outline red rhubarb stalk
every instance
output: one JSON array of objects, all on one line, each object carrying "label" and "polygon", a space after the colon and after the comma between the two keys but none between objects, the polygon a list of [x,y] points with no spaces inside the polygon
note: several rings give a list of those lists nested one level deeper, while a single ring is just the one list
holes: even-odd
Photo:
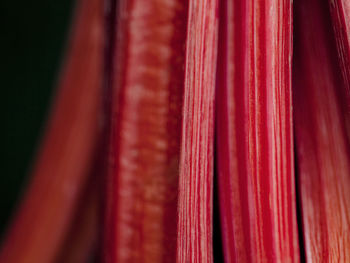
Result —
[{"label": "red rhubarb stalk", "polygon": [[214,101],[217,43],[218,17],[218,0],[205,0],[201,1],[191,0],[189,4],[186,50],[186,59],[185,82],[182,133],[182,139],[180,169],[178,219],[177,263],[213,262],[212,245],[212,221],[213,163]]},{"label": "red rhubarb stalk", "polygon": [[299,250],[296,217],[293,146],[291,93],[292,21],[292,10],[291,1],[285,0],[271,1],[249,0],[244,1],[222,1],[220,17],[217,94],[217,140],[219,195],[222,236],[225,262],[299,262]]},{"label": "red rhubarb stalk", "polygon": [[178,0],[121,0],[117,5],[117,22],[115,54],[113,65],[114,69],[112,78],[113,98],[110,151],[109,157],[110,167],[107,182],[107,204],[106,208],[104,262],[174,262],[176,255],[178,184],[184,77],[184,69],[187,9],[186,1]]},{"label": "red rhubarb stalk", "polygon": [[96,182],[99,181],[101,174],[97,174],[98,176],[89,179],[88,186],[84,190],[80,198],[79,203],[74,212],[74,218],[72,221],[64,242],[55,260],[56,263],[83,263],[92,262],[92,260],[97,253],[100,230],[98,231],[100,225],[99,214],[100,214],[99,183]]},{"label": "red rhubarb stalk", "polygon": [[0,262],[6,263],[37,262],[53,262],[68,229],[79,195],[86,181],[93,158],[93,151],[95,147],[97,138],[101,87],[103,48],[103,1],[97,0],[81,0],[78,7],[78,11],[66,61],[60,80],[58,93],[45,137],[32,173],[33,178],[27,191],[6,237],[0,255]]},{"label": "red rhubarb stalk", "polygon": [[331,26],[331,20],[327,4],[317,0],[295,1],[295,39],[295,54],[293,70],[294,106],[296,139],[298,162],[298,173],[301,201],[303,228],[306,258],[307,262],[350,262],[350,197],[349,193],[350,185],[350,166],[349,143],[347,139],[344,118],[341,103],[340,92],[347,84],[343,82],[336,51],[336,46]]},{"label": "red rhubarb stalk", "polygon": [[340,60],[342,76],[343,76],[344,83],[343,87],[345,92],[343,94],[347,101],[347,111],[350,112],[350,1],[344,0],[329,0],[329,4],[332,17],[333,26],[338,53],[339,60]]}]

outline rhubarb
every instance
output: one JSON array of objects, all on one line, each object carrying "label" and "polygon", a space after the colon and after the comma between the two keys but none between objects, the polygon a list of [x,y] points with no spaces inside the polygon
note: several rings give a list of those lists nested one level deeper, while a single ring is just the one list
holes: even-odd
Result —
[{"label": "rhubarb", "polygon": [[112,115],[108,178],[106,187],[107,195],[103,256],[105,262],[173,262],[176,256],[177,216],[179,165],[183,97],[187,6],[186,1],[174,0],[120,0],[117,5],[115,46],[111,76],[112,96]]},{"label": "rhubarb", "polygon": [[350,262],[350,197],[349,193],[350,185],[350,167],[349,142],[347,138],[341,94],[341,90],[347,85],[342,77],[340,66],[337,55],[335,39],[332,31],[330,14],[327,4],[316,0],[295,1],[295,52],[293,70],[293,86],[297,159],[299,168],[298,173],[303,229],[303,235],[305,246],[305,253],[307,262]]},{"label": "rhubarb", "polygon": [[194,262],[213,262],[212,239],[213,167],[214,121],[214,98],[216,66],[218,25],[218,0],[205,0],[201,1],[191,0],[189,6],[186,49],[186,58],[185,81],[182,133],[179,187],[177,250],[177,262],[181,263]]},{"label": "rhubarb", "polygon": [[100,95],[101,91],[103,50],[103,1],[97,0],[81,0],[78,5],[77,14],[67,57],[60,80],[57,97],[40,152],[32,173],[32,180],[6,237],[0,255],[0,262],[8,263],[35,262],[53,262],[69,228],[80,193],[90,172],[92,164],[99,131],[99,110],[102,99]]},{"label": "rhubarb", "polygon": [[343,86],[344,90],[343,94],[346,99],[347,97],[347,111],[350,111],[350,2],[346,0],[329,0],[329,5],[332,17],[333,27],[335,35],[334,36],[337,46],[339,61],[340,59],[341,70],[344,82]]},{"label": "rhubarb", "polygon": [[[291,0],[104,0],[79,0],[77,12],[67,56],[61,75],[57,95],[42,145],[32,173],[32,180],[0,250],[0,262],[11,263],[86,262],[95,258],[106,263],[148,262],[209,263],[223,259],[226,263],[265,262],[350,262],[350,95],[350,4],[345,0],[296,0],[294,14]],[[213,238],[223,238],[215,247],[213,243]]]},{"label": "rhubarb", "polygon": [[299,251],[296,216],[292,122],[291,84],[292,34],[292,2],[283,0],[273,1],[251,1],[222,1],[220,17],[217,94],[217,119],[216,124],[219,195],[221,224],[225,262],[299,262]]},{"label": "rhubarb", "polygon": [[70,228],[67,234],[63,245],[55,260],[56,263],[82,263],[91,262],[91,260],[97,253],[99,237],[99,228],[100,224],[99,216],[100,212],[99,187],[99,176],[94,176],[93,178],[89,178],[89,182],[80,199],[77,208],[75,211],[74,219],[71,223]]}]

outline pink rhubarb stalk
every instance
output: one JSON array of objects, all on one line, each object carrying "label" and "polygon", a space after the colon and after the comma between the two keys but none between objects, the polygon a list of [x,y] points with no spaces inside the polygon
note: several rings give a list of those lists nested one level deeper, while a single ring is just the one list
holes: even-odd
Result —
[{"label": "pink rhubarb stalk", "polygon": [[101,174],[97,172],[97,176],[93,178],[89,178],[88,186],[84,190],[80,198],[78,206],[75,210],[74,214],[74,218],[72,221],[64,242],[55,260],[56,263],[84,263],[91,262],[92,259],[97,256],[100,244],[99,239],[100,233],[99,229],[101,225],[99,216],[101,211],[100,207],[99,188],[100,184],[96,182],[100,180]]},{"label": "pink rhubarb stalk", "polygon": [[350,262],[350,197],[349,193],[350,185],[350,167],[349,142],[347,138],[342,104],[341,91],[347,85],[343,81],[337,57],[335,39],[332,33],[331,22],[328,6],[321,1],[313,0],[303,0],[295,2],[295,35],[296,40],[293,74],[295,125],[298,162],[298,175],[301,198],[302,218],[306,258],[307,262]]},{"label": "pink rhubarb stalk", "polygon": [[299,262],[299,251],[296,216],[292,123],[291,78],[292,38],[292,8],[291,1],[285,0],[272,1],[246,0],[244,1],[222,1],[220,16],[221,17],[219,41],[217,95],[217,118],[216,125],[219,192],[220,212],[225,262]]},{"label": "pink rhubarb stalk", "polygon": [[6,263],[53,262],[67,232],[74,213],[79,195],[89,174],[94,156],[93,152],[96,145],[99,128],[98,122],[101,97],[103,46],[103,0],[81,0],[78,7],[78,11],[66,61],[60,80],[58,93],[45,137],[32,173],[33,178],[6,237],[0,255],[0,262]]},{"label": "pink rhubarb stalk", "polygon": [[342,75],[344,80],[344,84],[343,86],[345,93],[344,95],[347,100],[347,111],[350,112],[350,1],[346,0],[329,0],[329,5],[332,17],[333,27],[335,35],[334,36],[337,45],[338,55],[341,67]]},{"label": "pink rhubarb stalk", "polygon": [[189,4],[189,11],[187,33],[185,82],[182,133],[182,142],[180,168],[178,218],[177,263],[213,262],[212,245],[212,226],[213,160],[214,107],[214,98],[218,25],[218,0],[205,0],[201,1],[191,0]]},{"label": "pink rhubarb stalk", "polygon": [[186,1],[178,0],[121,0],[117,5],[117,22],[115,54],[113,65],[114,69],[112,77],[113,98],[110,151],[109,158],[109,172],[107,180],[107,200],[104,244],[104,262],[174,262],[176,255],[178,189],[180,147],[183,97],[187,7]]}]

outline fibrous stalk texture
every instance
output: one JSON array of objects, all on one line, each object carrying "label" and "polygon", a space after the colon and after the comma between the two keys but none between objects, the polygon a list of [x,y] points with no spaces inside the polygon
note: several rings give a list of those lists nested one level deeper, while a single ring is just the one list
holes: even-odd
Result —
[{"label": "fibrous stalk texture", "polygon": [[350,167],[349,144],[346,133],[344,108],[342,104],[344,101],[341,95],[346,84],[341,74],[340,65],[337,57],[335,40],[331,26],[331,19],[327,3],[315,0],[295,1],[295,53],[293,69],[295,128],[297,150],[299,190],[306,258],[307,262],[346,262],[350,260],[350,210],[350,196],[348,190],[350,186]]},{"label": "fibrous stalk texture", "polygon": [[292,39],[292,4],[289,0],[269,1],[221,1],[219,43],[216,107],[217,111],[216,127],[219,194],[221,224],[225,262],[299,262],[299,251],[296,216],[293,148],[291,79]]},{"label": "fibrous stalk texture", "polygon": [[191,0],[189,4],[186,49],[186,62],[183,117],[179,188],[177,248],[177,262],[181,263],[192,262],[213,262],[212,239],[213,158],[214,124],[214,98],[216,66],[218,25],[218,0],[205,0],[201,1]]},{"label": "fibrous stalk texture", "polygon": [[341,70],[343,78],[344,83],[343,87],[343,94],[346,99],[346,103],[347,111],[350,112],[350,2],[346,0],[329,0],[329,7],[331,12],[333,29],[335,34],[334,37],[336,41],[338,53],[339,61],[340,66],[341,64]]}]

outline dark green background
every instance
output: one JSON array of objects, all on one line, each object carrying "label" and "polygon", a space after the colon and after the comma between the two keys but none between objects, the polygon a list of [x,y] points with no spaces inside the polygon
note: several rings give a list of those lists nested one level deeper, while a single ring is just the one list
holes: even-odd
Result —
[{"label": "dark green background", "polygon": [[74,4],[74,0],[45,0],[25,1],[1,0],[0,4],[1,18],[0,46],[1,54],[0,62],[1,99],[2,112],[1,123],[1,146],[3,153],[1,159],[0,194],[0,235],[5,230],[16,204],[20,200],[21,192],[24,188],[28,178],[27,176],[42,134],[60,66],[63,61],[63,56]]}]

